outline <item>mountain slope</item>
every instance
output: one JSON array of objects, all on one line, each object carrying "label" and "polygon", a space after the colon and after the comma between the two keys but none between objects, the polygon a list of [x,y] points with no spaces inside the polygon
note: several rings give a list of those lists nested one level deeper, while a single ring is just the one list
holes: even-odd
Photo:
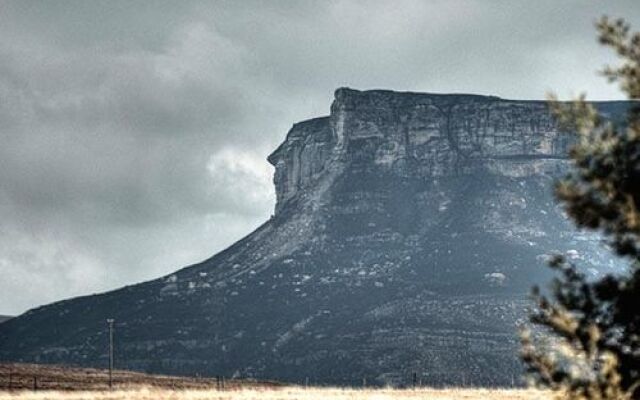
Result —
[{"label": "mountain slope", "polygon": [[[598,267],[594,275],[614,267],[592,237],[575,232],[551,197],[551,181],[566,170],[570,137],[559,133],[543,102],[503,100],[492,96],[444,95],[338,89],[329,116],[294,124],[282,145],[268,157],[275,167],[276,213],[270,220],[229,248],[207,260],[160,279],[93,296],[72,299],[37,308],[0,325],[0,359],[96,366],[107,362],[105,318],[116,318],[118,367],[163,373],[249,376],[294,381],[310,380],[334,384],[385,383],[409,383],[414,372],[427,384],[509,385],[518,373],[516,324],[525,318],[526,295],[532,283],[546,281],[545,254],[556,250]],[[619,118],[626,109],[623,102],[596,104],[610,118]]]}]

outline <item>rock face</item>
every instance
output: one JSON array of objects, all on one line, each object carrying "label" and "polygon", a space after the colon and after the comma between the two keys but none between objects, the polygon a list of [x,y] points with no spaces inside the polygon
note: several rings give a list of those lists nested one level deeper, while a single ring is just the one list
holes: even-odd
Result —
[{"label": "rock face", "polygon": [[[506,100],[476,95],[442,95],[337,89],[330,116],[294,124],[283,144],[267,158],[274,166],[277,203],[274,217],[231,247],[205,261],[159,279],[107,293],[68,300],[35,309],[0,325],[0,359],[97,366],[107,362],[105,318],[115,317],[117,367],[178,374],[226,375],[356,385],[364,378],[371,384],[407,384],[415,373],[424,384],[509,385],[519,374],[516,325],[525,319],[526,296],[532,283],[546,280],[545,255],[554,250],[579,259],[596,274],[615,267],[593,237],[574,231],[551,196],[552,180],[566,169],[570,136],[559,133],[543,102]],[[596,103],[604,114],[617,119],[626,109],[625,102]]]}]

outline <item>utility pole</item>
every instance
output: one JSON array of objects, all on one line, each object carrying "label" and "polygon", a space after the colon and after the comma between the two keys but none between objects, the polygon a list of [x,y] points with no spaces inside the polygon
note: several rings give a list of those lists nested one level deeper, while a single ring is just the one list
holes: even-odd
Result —
[{"label": "utility pole", "polygon": [[114,319],[111,318],[107,319],[107,320],[109,331],[109,389],[112,389],[113,382],[112,378],[113,370],[114,359],[113,342],[113,335]]}]

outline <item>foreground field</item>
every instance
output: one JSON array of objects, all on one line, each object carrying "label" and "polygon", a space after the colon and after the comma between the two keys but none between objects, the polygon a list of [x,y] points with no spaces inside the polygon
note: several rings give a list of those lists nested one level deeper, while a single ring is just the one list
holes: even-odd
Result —
[{"label": "foreground field", "polygon": [[454,400],[477,399],[504,400],[548,400],[552,398],[547,393],[531,390],[466,389],[430,389],[422,388],[414,390],[380,389],[307,388],[296,386],[284,386],[274,382],[260,382],[244,380],[224,380],[224,391],[216,379],[152,375],[127,371],[114,371],[114,391],[108,390],[108,374],[106,370],[85,368],[73,368],[47,365],[27,364],[0,364],[0,400],[177,400],[341,400],[414,400]]},{"label": "foreground field", "polygon": [[551,396],[543,392],[531,390],[456,389],[428,389],[406,390],[382,389],[361,390],[356,389],[314,388],[307,389],[295,387],[279,388],[246,389],[226,391],[206,390],[171,390],[145,387],[136,389],[126,390],[81,392],[83,391],[67,392],[44,391],[38,392],[22,391],[9,393],[0,391],[0,400],[131,400],[284,400],[395,400],[455,400],[474,399],[507,400],[550,400]]}]

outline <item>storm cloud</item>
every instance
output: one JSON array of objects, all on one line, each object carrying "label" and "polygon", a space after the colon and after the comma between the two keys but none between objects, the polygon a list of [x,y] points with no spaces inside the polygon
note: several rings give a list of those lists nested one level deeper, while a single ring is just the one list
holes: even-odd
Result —
[{"label": "storm cloud", "polygon": [[640,9],[634,0],[611,2],[570,0],[526,1],[435,0],[427,1],[231,1],[201,2],[41,1],[0,1],[0,281],[0,313],[15,314],[51,301],[106,290],[152,278],[206,258],[244,236],[271,215],[275,201],[267,155],[282,141],[291,123],[328,113],[334,89],[341,86],[436,92],[460,92],[499,95],[506,98],[541,99],[550,88],[565,96],[585,90],[592,99],[621,99],[621,93],[596,74],[598,67],[615,59],[596,43],[593,22],[602,14],[625,17],[640,30]]}]

